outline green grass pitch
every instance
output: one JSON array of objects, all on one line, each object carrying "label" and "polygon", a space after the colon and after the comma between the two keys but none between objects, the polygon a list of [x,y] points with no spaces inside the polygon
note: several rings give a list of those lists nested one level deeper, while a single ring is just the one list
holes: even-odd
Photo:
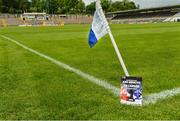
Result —
[{"label": "green grass pitch", "polygon": [[[132,120],[135,119],[165,119],[163,120],[170,119],[180,120],[180,95],[178,95],[168,99],[158,101],[158,103],[140,107],[121,105],[118,98],[112,93],[86,80],[75,74],[58,67],[50,62],[34,54],[29,52],[9,41],[0,37],[0,119],[87,119],[124,119]],[[111,25],[112,31],[119,48],[122,54],[131,76],[143,76],[143,95],[160,92],[164,90],[176,88],[180,87],[180,23],[163,23],[161,24],[122,25]],[[120,66],[109,37],[106,36],[100,40],[94,48],[90,49],[87,43],[88,34],[90,25],[67,25],[63,27],[12,27],[0,28],[0,34],[10,37],[22,43],[31,48],[65,63],[82,71],[101,79],[104,79],[116,87],[120,87],[120,79],[124,74]]]}]

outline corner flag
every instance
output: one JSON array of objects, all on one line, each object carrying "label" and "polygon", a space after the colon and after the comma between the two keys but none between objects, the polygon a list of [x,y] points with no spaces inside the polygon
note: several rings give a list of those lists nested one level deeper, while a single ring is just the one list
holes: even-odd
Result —
[{"label": "corner flag", "polygon": [[96,9],[93,20],[89,35],[88,42],[90,47],[92,48],[98,41],[98,40],[108,33],[107,29],[108,23],[104,16],[104,15],[101,8],[99,6],[97,1],[96,4]]},{"label": "corner flag", "polygon": [[106,18],[103,12],[100,2],[100,0],[96,0],[96,9],[93,20],[89,35],[88,42],[91,48],[97,43],[99,39],[103,37],[104,35],[109,34],[110,37],[116,53],[126,76],[129,76],[129,74],[123,60],[118,48],[111,31]]},{"label": "corner flag", "polygon": [[[109,34],[109,36],[110,38],[116,53],[120,63],[123,69],[126,76],[122,78],[122,86],[120,94],[121,99],[121,103],[125,104],[129,104],[142,105],[142,78],[132,77],[130,77],[127,69],[124,62],[121,54],[116,43],[110,28],[108,24],[107,20],[103,12],[100,2],[100,0],[96,0],[96,9],[93,20],[89,35],[88,42],[91,48],[98,42],[98,40],[107,34]],[[135,88],[130,88],[133,87]]]}]

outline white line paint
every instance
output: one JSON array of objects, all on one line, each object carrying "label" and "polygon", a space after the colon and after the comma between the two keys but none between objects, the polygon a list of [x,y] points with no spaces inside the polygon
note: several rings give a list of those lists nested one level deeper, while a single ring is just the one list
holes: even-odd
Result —
[{"label": "white line paint", "polygon": [[[85,79],[89,80],[89,81],[94,83],[104,88],[109,90],[115,94],[117,96],[119,96],[119,88],[116,87],[108,83],[104,80],[99,79],[93,76],[83,72],[81,70],[77,69],[74,68],[66,64],[59,61],[48,56],[34,50],[26,46],[15,40],[3,35],[0,35],[1,37],[10,41],[18,45],[26,50],[27,50],[37,55],[50,61],[58,66],[67,70],[71,72],[75,73]],[[180,88],[175,88],[175,89],[163,91],[159,93],[154,93],[144,97],[143,100],[143,105],[155,104],[156,103],[160,100],[161,100],[172,97],[176,95],[180,94]]]},{"label": "white line paint", "polygon": [[153,104],[157,103],[160,99],[161,100],[172,97],[176,95],[180,94],[180,88],[174,88],[176,89],[166,90],[159,93],[154,93],[144,97],[143,102],[144,105]]},{"label": "white line paint", "polygon": [[67,70],[71,72],[75,73],[80,76],[84,78],[85,79],[89,80],[89,81],[94,83],[100,86],[105,88],[106,89],[111,90],[115,95],[119,95],[119,89],[112,85],[108,83],[104,80],[101,80],[95,77],[81,71],[82,70],[76,69],[66,64],[59,61],[48,56],[43,54],[28,47],[15,40],[3,35],[1,35],[1,37],[10,41],[18,45],[26,50],[27,50],[37,55],[50,61],[58,66]]}]

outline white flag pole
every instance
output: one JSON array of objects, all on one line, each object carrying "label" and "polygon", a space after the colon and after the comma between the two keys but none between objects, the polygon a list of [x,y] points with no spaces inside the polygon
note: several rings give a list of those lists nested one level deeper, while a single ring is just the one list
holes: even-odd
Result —
[{"label": "white flag pole", "polygon": [[109,30],[108,29],[109,33],[108,31],[110,37],[115,50],[119,60],[123,69],[126,76],[129,76],[129,74],[124,62],[121,54],[118,48],[113,36],[111,31],[109,27],[108,26]]},{"label": "white flag pole", "polygon": [[117,45],[113,36],[110,28],[106,18],[103,12],[101,5],[100,0],[96,0],[96,9],[99,10],[100,10],[101,14],[101,15],[104,19],[103,18],[105,25],[106,23],[106,28],[110,37],[111,40],[116,53],[118,57],[120,63],[123,69],[126,76],[129,76],[129,74],[124,62],[121,54],[119,50]]}]

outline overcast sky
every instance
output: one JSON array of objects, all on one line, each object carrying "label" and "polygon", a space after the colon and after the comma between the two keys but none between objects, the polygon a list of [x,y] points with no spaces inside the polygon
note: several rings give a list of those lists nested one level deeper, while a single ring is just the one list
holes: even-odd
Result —
[{"label": "overcast sky", "polygon": [[[164,6],[177,5],[179,4],[180,6],[180,0],[131,0],[133,1],[137,4],[139,4],[141,8],[145,8],[158,7]],[[88,3],[92,2],[96,0],[84,0],[86,4],[90,4]],[[119,0],[115,0],[117,1]]]}]

